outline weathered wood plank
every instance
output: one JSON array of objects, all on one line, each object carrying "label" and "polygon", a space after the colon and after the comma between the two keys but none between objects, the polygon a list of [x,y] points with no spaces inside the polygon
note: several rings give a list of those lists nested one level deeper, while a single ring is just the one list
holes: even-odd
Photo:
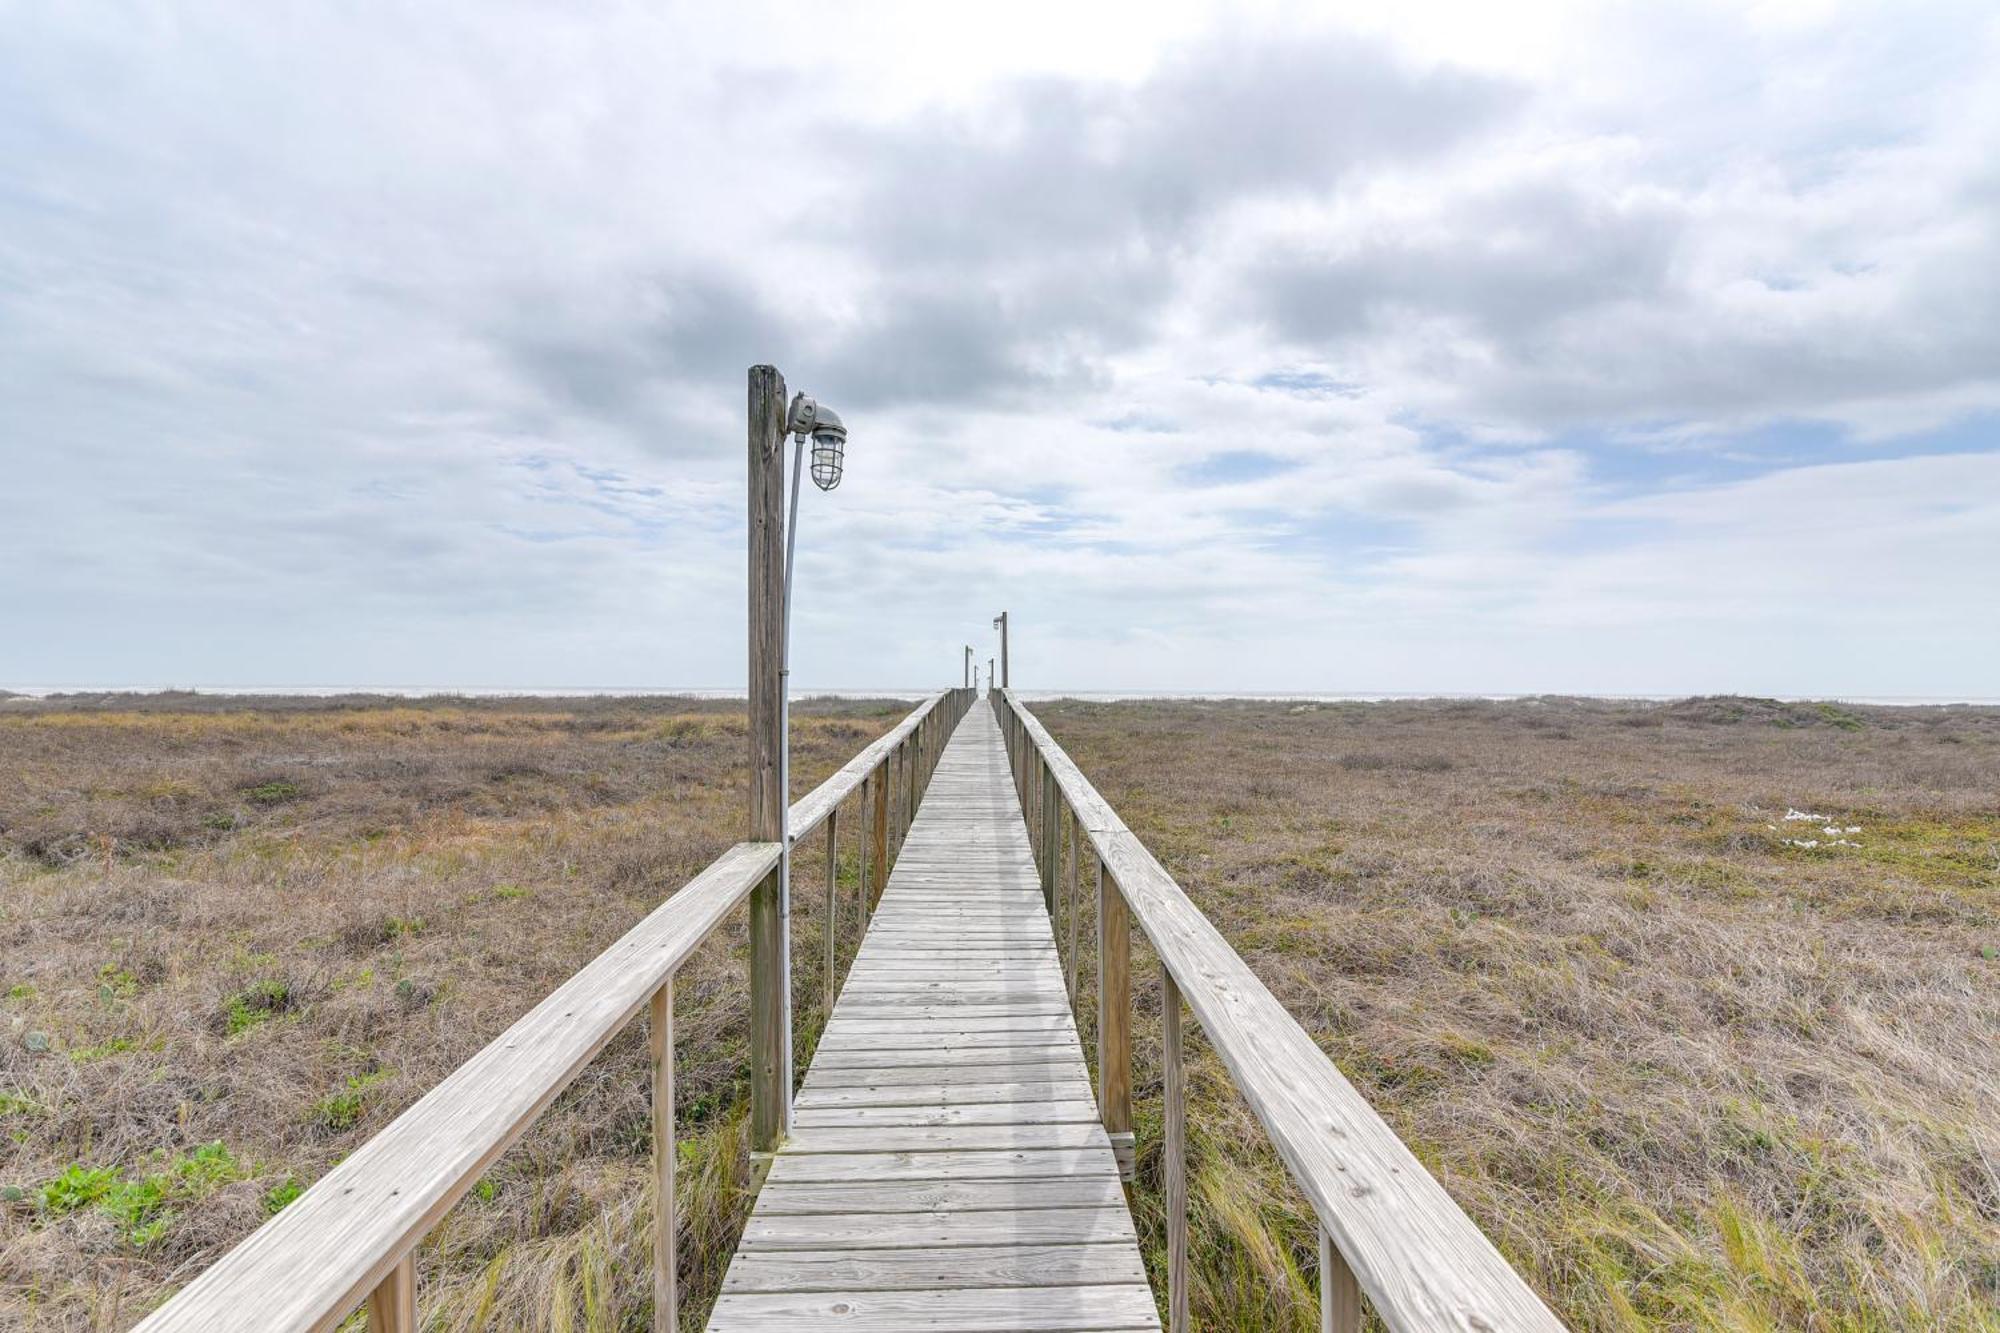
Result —
[{"label": "weathered wood plank", "polygon": [[840,1213],[923,1212],[1025,1208],[1103,1207],[1124,1203],[1122,1187],[1114,1175],[1091,1176],[902,1182],[886,1184],[870,1181],[823,1184],[767,1184],[758,1199],[758,1209],[771,1213]]},{"label": "weathered wood plank", "polygon": [[726,1294],[719,1298],[708,1325],[712,1333],[760,1330],[766,1333],[825,1333],[831,1327],[846,1333],[904,1333],[908,1330],[955,1330],[959,1333],[1041,1333],[1159,1328],[1150,1290],[1142,1284],[1107,1286],[1050,1286],[1023,1288],[970,1288],[930,1292],[866,1291],[765,1294]]},{"label": "weathered wood plank", "polygon": [[1008,1244],[1086,1244],[1128,1242],[1136,1246],[1136,1235],[1127,1209],[1121,1204],[1095,1208],[1077,1208],[834,1215],[754,1215],[747,1223],[739,1247],[741,1251],[835,1248],[853,1250]]},{"label": "weathered wood plank", "polygon": [[[866,1328],[878,1307],[883,1327],[1157,1328],[1144,1277],[1111,1146],[1100,1123],[1070,1009],[1063,961],[1042,889],[1055,852],[1039,864],[1007,782],[1007,760],[991,710],[976,709],[955,737],[927,728],[897,758],[893,830],[902,844],[797,1099],[791,1136],[773,1159],[709,1327],[786,1327],[788,1320]],[[929,1309],[907,1303],[935,1288],[978,1292],[980,1301]]]}]

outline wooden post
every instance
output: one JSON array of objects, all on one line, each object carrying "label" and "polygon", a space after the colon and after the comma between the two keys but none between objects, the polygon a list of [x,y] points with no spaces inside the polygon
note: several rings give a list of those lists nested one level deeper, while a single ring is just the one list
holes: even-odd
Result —
[{"label": "wooden post", "polygon": [[1011,685],[1008,651],[1008,628],[1009,622],[1008,613],[1004,611],[1000,615],[1001,659],[1001,683],[1004,688]]},{"label": "wooden post", "polygon": [[913,821],[916,806],[915,793],[915,747],[914,738],[906,738],[901,748],[901,780],[897,835],[897,854],[899,859],[901,850],[907,841],[910,826]]},{"label": "wooden post", "polygon": [[1058,787],[1045,758],[1041,764],[1043,846],[1042,851],[1042,879],[1045,902],[1053,921],[1054,915],[1057,868],[1061,837],[1058,816]]},{"label": "wooden post", "polygon": [[655,1195],[652,1256],[654,1304],[652,1326],[655,1333],[674,1333],[677,1328],[677,1220],[675,1190],[676,1163],[674,1090],[673,981],[671,977],[650,997],[649,1033],[652,1062],[652,1091],[653,1164]]},{"label": "wooden post", "polygon": [[[1059,947],[1059,966],[1064,964],[1060,951],[1063,932],[1064,916],[1071,920],[1075,918],[1075,892],[1074,870],[1076,854],[1076,824],[1073,810],[1069,808],[1067,801],[1062,800],[1058,810],[1057,867],[1058,884],[1056,898],[1060,915],[1053,924]],[[1073,1005],[1074,996],[1072,991],[1070,997]]]},{"label": "wooden post", "polygon": [[[749,373],[748,423],[749,529],[749,663],[748,706],[750,758],[750,840],[779,842],[786,793],[780,790],[780,754],[784,745],[780,671],[784,583],[784,468],[782,452],[787,407],[784,380],[773,366],[754,366]],[[775,870],[753,890],[750,898],[751,1076],[751,1146],[754,1153],[773,1153],[789,1127],[790,1071],[787,1067],[790,991],[781,912],[779,871]]]},{"label": "wooden post", "polygon": [[1168,1242],[1168,1333],[1187,1333],[1189,1312],[1185,1098],[1185,1083],[1181,993],[1169,970],[1162,966],[1164,1112],[1165,1128],[1162,1166],[1165,1179],[1165,1224]]},{"label": "wooden post", "polygon": [[886,756],[875,774],[872,859],[875,873],[870,911],[885,891],[888,877],[888,815],[889,761]]},{"label": "wooden post", "polygon": [[1130,947],[1128,910],[1115,882],[1098,862],[1098,1048],[1100,1116],[1118,1159],[1122,1179],[1131,1181],[1134,1161],[1131,1101],[1130,1022]]},{"label": "wooden post", "polygon": [[413,1256],[406,1255],[382,1280],[371,1293],[367,1302],[368,1319],[367,1326],[371,1333],[418,1333],[415,1299],[415,1280]]},{"label": "wooden post", "polygon": [[871,916],[872,906],[870,900],[870,873],[872,860],[869,833],[873,808],[872,800],[875,773],[865,773],[860,786],[859,812],[860,816],[858,846],[858,914],[864,933]]},{"label": "wooden post", "polygon": [[824,1014],[830,1017],[835,997],[838,848],[838,825],[839,809],[837,805],[828,813],[826,822],[827,834],[827,871],[825,909],[826,965]]},{"label": "wooden post", "polygon": [[1073,1010],[1078,990],[1079,972],[1080,910],[1080,864],[1086,839],[1072,808],[1071,817],[1072,848],[1069,866],[1068,889],[1070,903],[1068,988]]},{"label": "wooden post", "polygon": [[1362,1326],[1361,1293],[1350,1267],[1334,1245],[1330,1236],[1322,1226],[1319,1233],[1321,1300],[1321,1333],[1358,1333]]}]

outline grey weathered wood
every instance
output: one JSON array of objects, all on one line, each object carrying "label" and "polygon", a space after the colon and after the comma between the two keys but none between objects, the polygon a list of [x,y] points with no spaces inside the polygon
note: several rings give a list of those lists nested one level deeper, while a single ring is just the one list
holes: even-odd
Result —
[{"label": "grey weathered wood", "polygon": [[828,1013],[832,1009],[836,993],[836,969],[837,937],[838,821],[839,810],[837,806],[828,815],[826,822],[827,838],[827,861],[824,928],[825,936],[825,969],[824,1008]]},{"label": "grey weathered wood", "polygon": [[1164,1141],[1162,1163],[1165,1200],[1164,1223],[1167,1231],[1169,1280],[1167,1333],[1187,1333],[1189,1313],[1188,1231],[1187,1222],[1186,1106],[1181,994],[1169,971],[1162,971]]},{"label": "grey weathered wood", "polygon": [[866,1250],[1006,1244],[1062,1244],[1082,1246],[1123,1242],[1136,1248],[1136,1237],[1129,1213],[1122,1202],[1091,1208],[1026,1209],[838,1215],[752,1215],[738,1244],[741,1252],[799,1250]]},{"label": "grey weathered wood", "polygon": [[[888,879],[888,823],[890,764],[887,755],[876,771],[872,828],[872,855],[874,891],[878,898]],[[871,903],[871,922],[873,908]]]},{"label": "grey weathered wood", "polygon": [[[748,1251],[729,1270],[723,1292],[787,1292],[811,1290],[937,1290],[970,1286],[988,1288],[1075,1285],[1143,1284],[1147,1278],[1136,1248],[1119,1244],[1029,1243],[1011,1238],[1000,1244],[862,1251],[847,1249],[824,1250]],[[845,1224],[867,1226],[865,1219],[849,1218]]]},{"label": "grey weathered wood", "polygon": [[651,1091],[654,1210],[652,1267],[654,1300],[652,1325],[655,1333],[674,1333],[677,1328],[677,1223],[675,1181],[673,982],[670,977],[652,996],[649,1017],[649,1044],[653,1070]]},{"label": "grey weathered wood", "polygon": [[1124,1194],[1115,1174],[883,1183],[869,1181],[822,1184],[767,1184],[757,1201],[760,1211],[770,1215],[790,1213],[844,1214],[898,1212],[920,1213],[1028,1208],[1100,1207],[1123,1203]]},{"label": "grey weathered wood", "polygon": [[874,775],[872,771],[863,778],[860,790],[858,841],[858,916],[864,932],[872,919],[871,878],[872,863],[870,830],[872,823]]},{"label": "grey weathered wood", "polygon": [[[749,837],[760,842],[782,839],[787,793],[781,790],[785,744],[782,669],[784,593],[784,447],[787,405],[784,379],[773,366],[759,365],[749,370],[748,425],[748,614]],[[753,1150],[769,1152],[785,1132],[791,1084],[789,1053],[790,982],[779,873],[774,871],[752,894],[749,924],[751,1019],[749,1057],[751,1088],[751,1141]]]},{"label": "grey weathered wood", "polygon": [[757,1330],[761,1333],[825,1333],[832,1327],[847,1333],[908,1333],[925,1330],[953,1330],[957,1333],[1071,1333],[1078,1330],[1158,1330],[1150,1289],[1140,1284],[1011,1288],[970,1288],[929,1291],[810,1292],[767,1294],[724,1294],[717,1302],[708,1327],[716,1333]]},{"label": "grey weathered wood", "polygon": [[369,1295],[615,1034],[625,1026],[710,932],[776,866],[779,850],[774,842],[735,846],[444,1080],[141,1324],[146,1333],[255,1333],[333,1330]]},{"label": "grey weathered wood", "polygon": [[1046,757],[1072,806],[1086,813],[1087,831],[1119,892],[1105,896],[1102,907],[1119,898],[1137,919],[1237,1088],[1258,1118],[1378,1317],[1392,1330],[1554,1330],[1563,1325],[1227,943],[1138,839],[1121,823],[1031,713],[1004,691],[999,706],[1017,713],[1031,749]]},{"label": "grey weathered wood", "polygon": [[[977,708],[950,734],[956,701],[935,726],[920,732],[900,762],[898,799],[924,792],[798,1095],[792,1136],[775,1155],[711,1319],[711,1329],[755,1327],[1157,1328],[1113,1154],[1097,1113],[1065,989],[1061,957],[1019,805],[1006,792],[1011,767],[991,708]],[[952,1303],[924,1306],[917,1298],[948,1296]]]},{"label": "grey weathered wood", "polygon": [[1362,1326],[1362,1303],[1360,1291],[1352,1272],[1325,1229],[1321,1227],[1319,1234],[1321,1321],[1321,1333],[1359,1333]]},{"label": "grey weathered wood", "polygon": [[371,1292],[367,1302],[368,1326],[372,1333],[417,1333],[414,1262],[407,1255]]},{"label": "grey weathered wood", "polygon": [[1102,1122],[1117,1149],[1123,1174],[1129,1179],[1133,1171],[1133,1123],[1131,1101],[1131,1018],[1130,937],[1126,905],[1113,878],[1107,874],[1101,858],[1098,864],[1098,1094]]},{"label": "grey weathered wood", "polygon": [[1081,902],[1080,887],[1081,831],[1072,811],[1070,822],[1070,842],[1067,872],[1067,893],[1069,908],[1069,927],[1066,990],[1074,1006],[1078,987]]},{"label": "grey weathered wood", "polygon": [[1042,796],[1042,875],[1045,903],[1053,921],[1057,870],[1061,838],[1061,831],[1058,813],[1059,809],[1058,789],[1044,764],[1041,769],[1040,785]]}]

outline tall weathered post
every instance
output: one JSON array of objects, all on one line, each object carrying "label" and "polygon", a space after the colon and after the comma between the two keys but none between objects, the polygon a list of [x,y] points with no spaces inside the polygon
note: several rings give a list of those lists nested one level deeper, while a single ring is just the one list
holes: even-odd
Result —
[{"label": "tall weathered post", "polygon": [[[781,755],[785,744],[781,673],[784,600],[784,468],[782,450],[786,436],[786,387],[775,366],[752,366],[748,382],[748,718],[750,755],[749,836],[752,841],[775,842],[782,839],[784,803],[789,797],[781,788]],[[754,1153],[773,1153],[789,1129],[792,1079],[789,1064],[790,990],[779,871],[775,870],[752,891],[749,910],[751,1015],[751,1146]]]},{"label": "tall weathered post", "polygon": [[1004,610],[994,621],[1000,633],[1000,665],[1001,669],[1000,682],[1003,688],[1011,687],[1011,681],[1008,656],[1008,627],[1009,615]]}]

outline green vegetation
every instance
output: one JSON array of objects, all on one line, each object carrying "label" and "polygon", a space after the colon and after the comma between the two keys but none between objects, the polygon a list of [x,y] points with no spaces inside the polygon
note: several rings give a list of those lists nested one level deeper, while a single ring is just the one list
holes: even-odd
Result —
[{"label": "green vegetation", "polygon": [[310,1120],[320,1129],[330,1132],[342,1132],[358,1124],[366,1110],[367,1104],[366,1092],[389,1078],[391,1070],[377,1069],[366,1073],[349,1076],[341,1090],[323,1099],[312,1108]]},{"label": "green vegetation", "polygon": [[290,984],[281,979],[265,978],[227,997],[224,1007],[224,1024],[227,1036],[238,1036],[295,1007],[296,996]]},{"label": "green vegetation", "polygon": [[94,1167],[75,1162],[40,1188],[37,1201],[46,1218],[57,1219],[93,1207],[114,1220],[124,1241],[135,1249],[144,1249],[164,1238],[176,1217],[175,1207],[196,1203],[226,1184],[245,1178],[248,1173],[220,1141],[203,1145],[178,1158],[157,1152],[152,1159],[158,1170],[130,1176],[111,1166]]}]

